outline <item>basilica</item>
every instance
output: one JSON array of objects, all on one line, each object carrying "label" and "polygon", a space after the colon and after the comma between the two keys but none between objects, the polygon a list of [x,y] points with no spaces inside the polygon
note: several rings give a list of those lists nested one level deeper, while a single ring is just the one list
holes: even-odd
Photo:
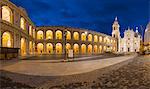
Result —
[{"label": "basilica", "polygon": [[136,28],[136,32],[133,31],[135,30],[128,28],[128,29],[124,31],[124,36],[125,37],[121,38],[120,33],[120,28],[119,30],[120,26],[118,22],[117,17],[116,17],[114,22],[112,26],[112,31],[113,29],[112,33],[112,37],[119,39],[118,40],[118,52],[124,53],[139,52],[140,50],[140,44],[142,39],[141,36],[138,31],[138,28]]}]

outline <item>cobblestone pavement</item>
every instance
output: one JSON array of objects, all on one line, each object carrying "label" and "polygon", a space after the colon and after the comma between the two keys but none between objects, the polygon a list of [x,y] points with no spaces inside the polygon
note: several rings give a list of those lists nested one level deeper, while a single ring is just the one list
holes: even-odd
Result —
[{"label": "cobblestone pavement", "polygon": [[[67,77],[61,77],[61,78],[57,80],[62,82],[59,85],[59,82],[55,82],[55,84],[54,86],[52,82],[50,82],[40,87],[40,89],[75,89],[150,89],[150,56],[143,56],[141,57],[135,58],[134,60],[126,65],[123,66],[117,69],[117,66],[112,67],[107,68],[103,70],[100,71],[104,73],[102,73],[96,72],[98,73],[94,73],[94,77],[91,78],[92,75],[93,77],[93,74],[74,76],[70,77],[66,76]],[[116,67],[116,69],[114,68]],[[81,78],[82,76],[82,80]]]}]

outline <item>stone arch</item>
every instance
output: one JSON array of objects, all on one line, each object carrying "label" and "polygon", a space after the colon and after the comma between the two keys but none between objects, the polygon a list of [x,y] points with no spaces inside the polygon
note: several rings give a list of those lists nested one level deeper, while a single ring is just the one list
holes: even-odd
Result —
[{"label": "stone arch", "polygon": [[81,34],[81,39],[82,41],[86,41],[86,34],[84,33]]},{"label": "stone arch", "polygon": [[98,42],[98,36],[96,35],[94,35],[94,42]]},{"label": "stone arch", "polygon": [[44,50],[44,46],[43,43],[38,43],[37,46],[37,50],[38,54],[43,54]]},{"label": "stone arch", "polygon": [[20,19],[20,26],[24,31],[25,29],[26,26],[25,25],[25,20],[22,16]]},{"label": "stone arch", "polygon": [[68,53],[71,48],[71,46],[68,42],[66,45],[66,52]]},{"label": "stone arch", "polygon": [[56,39],[62,39],[62,31],[58,30],[56,32]]},{"label": "stone arch", "polygon": [[25,38],[21,38],[21,54],[22,56],[26,55],[26,39]]},{"label": "stone arch", "polygon": [[41,30],[40,29],[37,33],[37,39],[43,39],[44,35],[43,37],[43,31]]},{"label": "stone arch", "polygon": [[7,31],[3,33],[2,36],[2,47],[13,47],[13,40],[12,36],[10,32]]},{"label": "stone arch", "polygon": [[4,20],[8,22],[13,23],[13,14],[11,9],[7,6],[2,6],[2,20]]},{"label": "stone arch", "polygon": [[47,30],[46,33],[46,39],[53,39],[53,32],[51,30]]},{"label": "stone arch", "polygon": [[78,32],[74,32],[73,34],[74,40],[79,40],[79,33]]},{"label": "stone arch", "polygon": [[83,44],[81,46],[81,52],[82,54],[86,54],[86,46],[87,45]]},{"label": "stone arch", "polygon": [[78,44],[74,44],[73,48],[74,52],[74,54],[79,54],[79,45]]},{"label": "stone arch", "polygon": [[92,54],[92,45],[90,43],[88,46],[88,54]]},{"label": "stone arch", "polygon": [[52,43],[47,43],[46,46],[46,52],[49,54],[53,54],[53,47]]},{"label": "stone arch", "polygon": [[62,44],[61,43],[57,43],[56,46],[56,54],[62,54]]},{"label": "stone arch", "polygon": [[92,41],[92,34],[88,34],[88,41]]},{"label": "stone arch", "polygon": [[67,31],[66,39],[69,40],[71,39],[71,32],[69,31]]},{"label": "stone arch", "polygon": [[98,53],[98,49],[97,45],[94,45],[94,54],[97,54]]}]

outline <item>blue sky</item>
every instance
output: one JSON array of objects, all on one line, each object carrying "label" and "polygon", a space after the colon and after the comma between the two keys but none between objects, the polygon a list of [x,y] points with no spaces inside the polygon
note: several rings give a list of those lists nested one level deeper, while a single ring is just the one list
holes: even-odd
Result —
[{"label": "blue sky", "polygon": [[150,0],[9,0],[12,2],[16,5],[25,8],[29,16],[36,26],[61,25],[75,27],[84,28],[100,32],[111,35],[112,29],[112,24],[116,15],[118,18],[121,29],[120,27],[121,35],[123,35],[124,30],[128,28],[128,26],[135,29],[136,26],[140,26],[141,24],[145,29],[145,27],[150,20],[149,16],[150,8]]}]

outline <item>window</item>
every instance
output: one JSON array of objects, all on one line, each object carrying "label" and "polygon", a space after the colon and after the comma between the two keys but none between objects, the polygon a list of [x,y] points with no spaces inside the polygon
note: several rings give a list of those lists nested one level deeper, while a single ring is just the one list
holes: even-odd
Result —
[{"label": "window", "polygon": [[21,17],[20,22],[20,26],[24,31],[25,29],[25,19],[22,17]]},{"label": "window", "polygon": [[4,20],[11,23],[13,22],[12,19],[12,13],[11,9],[7,6],[3,6],[2,9],[2,20]]}]

